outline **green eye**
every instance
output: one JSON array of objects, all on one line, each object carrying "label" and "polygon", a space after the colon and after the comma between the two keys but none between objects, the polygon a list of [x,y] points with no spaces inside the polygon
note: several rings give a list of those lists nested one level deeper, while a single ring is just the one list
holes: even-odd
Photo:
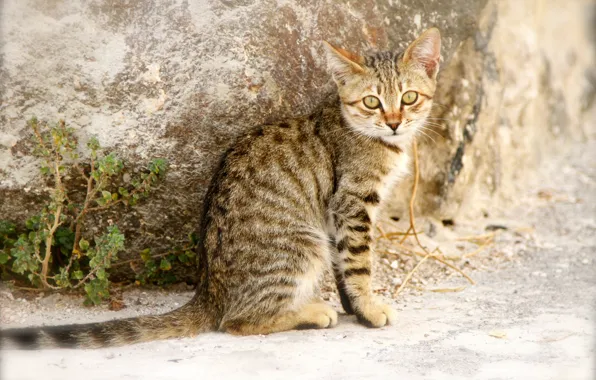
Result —
[{"label": "green eye", "polygon": [[406,105],[410,105],[414,103],[415,103],[418,98],[418,93],[414,91],[408,91],[402,95],[402,103]]},{"label": "green eye", "polygon": [[363,98],[363,102],[366,107],[370,109],[375,109],[380,107],[380,102],[378,98],[374,96],[367,96]]}]

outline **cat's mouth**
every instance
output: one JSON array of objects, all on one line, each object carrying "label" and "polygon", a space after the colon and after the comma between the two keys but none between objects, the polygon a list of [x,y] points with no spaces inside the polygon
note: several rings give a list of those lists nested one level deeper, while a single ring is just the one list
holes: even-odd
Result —
[{"label": "cat's mouth", "polygon": [[409,139],[408,135],[410,135],[409,131],[401,131],[397,130],[399,131],[392,131],[385,135],[380,137],[382,140],[393,145],[399,145],[404,143],[408,143]]}]

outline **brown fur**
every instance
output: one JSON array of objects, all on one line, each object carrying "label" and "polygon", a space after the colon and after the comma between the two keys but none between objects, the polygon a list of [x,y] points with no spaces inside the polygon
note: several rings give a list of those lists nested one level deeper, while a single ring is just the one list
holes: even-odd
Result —
[{"label": "brown fur", "polygon": [[[329,100],[311,117],[258,127],[241,137],[224,155],[206,196],[199,248],[199,282],[195,297],[186,306],[161,316],[148,316],[95,324],[4,330],[1,334],[23,347],[98,347],[185,336],[193,336],[203,331],[218,330],[242,335],[271,333],[298,328],[327,328],[337,324],[337,312],[316,299],[317,286],[327,268],[333,268],[343,307],[367,326],[382,327],[395,319],[395,312],[373,296],[371,289],[371,266],[372,232],[379,208],[388,195],[391,187],[408,168],[407,146],[429,113],[434,92],[440,45],[438,30],[432,29],[426,32],[403,53],[378,53],[363,57],[328,45],[329,65],[339,89],[339,96]],[[407,91],[417,91],[421,95],[414,104],[405,107],[400,96]],[[382,106],[376,109],[365,108],[362,98],[372,95],[379,99]]]}]

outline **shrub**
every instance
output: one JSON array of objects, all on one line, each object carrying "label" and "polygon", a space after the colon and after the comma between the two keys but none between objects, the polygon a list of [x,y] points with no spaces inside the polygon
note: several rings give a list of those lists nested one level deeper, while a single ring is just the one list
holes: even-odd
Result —
[{"label": "shrub", "polygon": [[[116,225],[110,225],[104,233],[87,240],[83,238],[84,220],[89,214],[108,209],[120,204],[131,207],[146,198],[166,173],[168,165],[166,160],[159,158],[151,160],[145,170],[125,184],[123,180],[124,162],[113,153],[106,154],[94,136],[86,143],[89,150],[89,164],[82,164],[77,150],[78,142],[72,128],[67,127],[63,120],[52,126],[33,118],[28,123],[33,132],[34,154],[41,159],[41,172],[52,184],[50,193],[41,210],[26,221],[24,229],[9,221],[0,221],[0,265],[4,273],[8,272],[25,277],[34,286],[53,290],[84,288],[87,304],[97,304],[109,296],[109,267],[118,259],[117,254],[123,250],[125,238]],[[86,190],[82,196],[66,184],[84,181]],[[167,267],[167,262],[159,266]]]}]

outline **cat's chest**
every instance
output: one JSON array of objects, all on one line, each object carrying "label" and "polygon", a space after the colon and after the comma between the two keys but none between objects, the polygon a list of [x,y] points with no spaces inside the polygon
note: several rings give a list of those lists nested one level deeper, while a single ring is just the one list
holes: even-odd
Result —
[{"label": "cat's chest", "polygon": [[392,190],[400,180],[401,180],[409,173],[410,163],[410,158],[408,154],[404,152],[401,153],[390,155],[381,163],[384,175],[380,179],[377,184],[377,190],[382,203],[390,197]]}]

